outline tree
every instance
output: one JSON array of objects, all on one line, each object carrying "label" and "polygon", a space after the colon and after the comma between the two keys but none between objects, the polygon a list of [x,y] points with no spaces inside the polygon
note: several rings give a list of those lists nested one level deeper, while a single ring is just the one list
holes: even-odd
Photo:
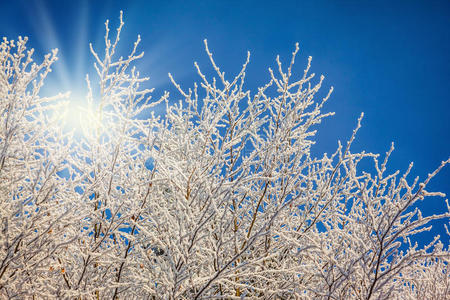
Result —
[{"label": "tree", "polygon": [[[145,80],[131,64],[144,55],[137,53],[139,36],[128,56],[117,58],[117,47],[123,23],[121,15],[116,37],[111,42],[107,21],[104,56],[99,55],[91,46],[98,78],[94,87],[86,77],[89,90],[83,116],[83,133],[80,138],[63,128],[61,112],[66,94],[44,99],[38,93],[56,58],[56,50],[46,56],[41,64],[32,63],[33,50],[26,52],[26,37],[11,42],[5,38],[0,46],[0,207],[1,227],[0,274],[0,296],[7,298],[139,299],[261,298],[268,299],[353,299],[419,298],[442,299],[449,294],[449,252],[437,237],[422,249],[411,242],[411,237],[430,228],[431,221],[450,217],[450,212],[424,217],[415,204],[426,197],[445,195],[425,189],[429,182],[450,160],[445,161],[423,181],[407,179],[413,164],[403,173],[385,174],[392,146],[380,165],[377,154],[352,152],[351,147],[361,123],[362,114],[349,141],[330,156],[312,157],[311,150],[315,135],[314,126],[333,113],[321,112],[332,90],[320,101],[315,100],[324,78],[314,83],[314,74],[309,74],[311,57],[301,77],[294,77],[294,62],[299,49],[297,44],[287,69],[277,60],[278,72],[269,69],[271,80],[254,94],[244,88],[245,74],[250,54],[235,78],[228,79],[216,64],[206,42],[205,48],[217,77],[210,80],[195,64],[201,81],[186,91],[168,74],[184,100],[171,104],[168,92],[154,102],[150,96],[152,91],[140,87]],[[165,102],[166,112],[161,116],[142,114]],[[359,165],[362,160],[373,160],[374,172],[362,171]]]}]

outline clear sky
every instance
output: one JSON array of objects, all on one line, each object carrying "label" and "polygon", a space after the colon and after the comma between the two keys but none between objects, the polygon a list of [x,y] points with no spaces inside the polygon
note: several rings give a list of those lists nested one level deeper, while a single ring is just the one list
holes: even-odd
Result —
[{"label": "clear sky", "polygon": [[[191,86],[194,80],[199,81],[192,63],[196,61],[208,71],[208,64],[202,41],[206,37],[217,62],[230,76],[238,71],[245,59],[247,50],[252,51],[251,61],[247,75],[247,88],[252,89],[267,82],[269,78],[267,67],[273,67],[277,53],[286,64],[297,41],[301,49],[295,70],[301,74],[308,56],[313,56],[312,72],[326,76],[324,91],[333,85],[335,90],[325,110],[333,111],[337,114],[320,125],[316,153],[333,152],[339,139],[345,141],[350,136],[360,112],[365,112],[363,126],[353,149],[381,153],[387,152],[392,140],[397,148],[392,156],[390,170],[405,170],[411,161],[415,162],[414,174],[423,178],[450,155],[450,83],[450,1],[425,0],[421,1],[330,1],[95,1],[78,1],[0,0],[0,36],[15,39],[19,35],[30,37],[29,45],[36,49],[36,57],[56,47],[60,49],[60,56],[44,93],[71,90],[74,94],[85,95],[84,74],[92,71],[92,60],[89,53],[88,43],[101,50],[105,19],[110,19],[112,28],[116,27],[120,9],[124,12],[125,27],[121,41],[125,51],[140,33],[142,38],[141,49],[145,51],[145,58],[137,65],[141,73],[151,77],[149,85],[156,87],[155,95],[161,95],[163,90],[172,90],[167,75],[170,71],[181,84]],[[450,195],[450,165],[429,186]],[[421,205],[426,215],[445,209],[444,199],[428,199]],[[442,221],[436,227],[432,235],[443,231]],[[171,99],[177,100],[179,95],[172,93]]]}]

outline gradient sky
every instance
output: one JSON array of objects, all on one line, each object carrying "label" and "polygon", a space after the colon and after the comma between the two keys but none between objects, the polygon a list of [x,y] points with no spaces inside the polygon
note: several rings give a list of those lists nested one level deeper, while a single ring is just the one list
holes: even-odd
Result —
[{"label": "gradient sky", "polygon": [[[312,72],[325,75],[324,93],[331,85],[336,89],[324,110],[337,112],[320,126],[315,153],[334,152],[338,140],[347,141],[361,112],[365,113],[363,126],[353,147],[354,151],[364,150],[377,153],[385,153],[393,140],[396,149],[393,153],[389,170],[405,170],[411,161],[415,162],[414,175],[423,178],[450,155],[449,115],[450,103],[450,1],[337,1],[102,1],[66,1],[0,0],[0,36],[15,39],[20,35],[29,37],[29,46],[36,48],[35,58],[55,47],[60,49],[60,58],[43,92],[52,94],[68,90],[77,95],[85,95],[84,74],[92,71],[92,60],[87,43],[92,42],[95,48],[102,50],[105,20],[110,18],[112,33],[118,22],[119,11],[123,10],[125,24],[121,44],[123,50],[128,50],[138,34],[142,36],[141,50],[145,50],[145,58],[137,65],[141,73],[151,77],[149,85],[156,88],[155,95],[161,95],[164,90],[173,91],[167,76],[168,71],[185,87],[192,86],[193,81],[199,81],[192,63],[196,60],[205,71],[210,71],[202,40],[206,37],[217,62],[230,77],[239,70],[249,49],[252,54],[247,76],[247,88],[252,89],[269,81],[268,67],[273,67],[277,53],[287,64],[296,41],[300,43],[300,53],[295,70],[301,75],[308,56],[313,56]],[[450,195],[450,165],[429,186]],[[424,214],[441,212],[446,208],[443,199],[433,198],[421,203]],[[443,230],[443,222],[439,222],[431,234],[421,236],[424,242]],[[177,100],[180,96],[172,91],[171,100]]]}]

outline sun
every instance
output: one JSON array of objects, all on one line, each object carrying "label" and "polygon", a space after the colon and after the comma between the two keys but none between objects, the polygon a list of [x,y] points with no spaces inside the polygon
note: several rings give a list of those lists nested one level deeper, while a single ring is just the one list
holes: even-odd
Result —
[{"label": "sun", "polygon": [[70,97],[64,104],[62,118],[65,130],[81,130],[82,126],[82,120],[81,120],[83,116],[82,111],[83,113],[83,108],[80,100],[76,98]]},{"label": "sun", "polygon": [[63,102],[59,113],[63,130],[67,132],[73,132],[77,136],[82,136],[86,137],[93,136],[98,136],[105,128],[101,115],[98,110],[93,105],[92,101],[88,101],[87,97],[75,93],[71,93],[67,100]]}]

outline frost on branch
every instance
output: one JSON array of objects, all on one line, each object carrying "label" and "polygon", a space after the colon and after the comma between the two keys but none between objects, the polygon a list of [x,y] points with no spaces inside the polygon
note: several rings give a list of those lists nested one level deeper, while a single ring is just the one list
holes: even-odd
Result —
[{"label": "frost on branch", "polygon": [[[450,212],[424,217],[415,204],[427,196],[445,196],[427,190],[428,183],[449,161],[445,161],[423,181],[408,179],[412,165],[403,173],[387,174],[387,164],[393,146],[380,163],[379,156],[371,153],[352,153],[351,146],[361,125],[362,114],[348,142],[339,146],[333,155],[312,156],[316,125],[332,114],[321,112],[332,91],[317,99],[324,78],[310,74],[311,57],[298,77],[294,62],[299,49],[297,44],[287,68],[277,56],[277,70],[269,69],[271,80],[254,93],[245,89],[246,68],[250,60],[249,53],[238,74],[230,78],[217,66],[206,41],[205,46],[215,77],[209,79],[195,62],[200,81],[190,88],[182,87],[168,74],[183,100],[172,102],[167,92],[158,100],[151,99],[152,90],[141,88],[149,78],[143,78],[132,64],[144,55],[138,51],[140,36],[125,56],[118,56],[118,45],[123,24],[122,14],[116,34],[111,35],[106,21],[105,49],[103,53],[90,46],[97,78],[86,78],[89,90],[84,107],[83,135],[78,139],[59,129],[61,121],[54,115],[57,99],[39,98],[39,90],[56,57],[56,52],[46,56],[41,64],[34,64],[22,38],[16,42],[4,39],[0,48],[0,152],[0,203],[1,207],[0,296],[12,298],[138,299],[240,299],[244,297],[270,299],[350,299],[425,298],[431,289],[437,299],[449,294],[448,251],[437,236],[421,249],[411,241],[414,235],[427,230],[433,220],[450,217]],[[360,162],[372,160],[375,172],[361,171]],[[167,107],[162,117],[149,113],[156,104]]]},{"label": "frost on branch", "polygon": [[[43,285],[48,261],[54,253],[73,242],[76,234],[71,230],[73,209],[75,204],[70,201],[74,194],[70,191],[70,183],[57,175],[64,167],[64,160],[68,151],[67,136],[63,135],[55,125],[58,121],[57,116],[52,116],[51,111],[59,105],[55,102],[56,98],[39,98],[39,91],[56,58],[56,50],[46,55],[40,64],[33,61],[33,50],[26,50],[27,38],[20,38],[16,41],[4,39],[0,45],[0,217],[1,221],[0,250],[0,293],[1,297],[20,298],[40,290],[34,285]],[[52,284],[45,281],[47,288]]]}]

